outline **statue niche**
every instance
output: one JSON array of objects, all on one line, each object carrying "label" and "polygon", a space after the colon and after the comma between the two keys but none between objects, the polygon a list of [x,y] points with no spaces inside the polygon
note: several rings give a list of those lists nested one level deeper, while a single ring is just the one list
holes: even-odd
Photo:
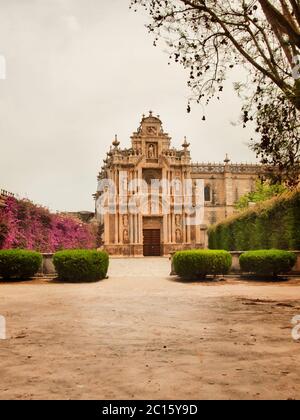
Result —
[{"label": "statue niche", "polygon": [[156,147],[155,145],[151,143],[151,144],[148,145],[147,150],[147,158],[150,159],[155,159],[157,158],[157,154]]},{"label": "statue niche", "polygon": [[177,243],[181,243],[182,241],[182,233],[180,229],[177,229],[176,232],[176,241]]},{"label": "statue niche", "polygon": [[127,229],[125,229],[123,233],[123,243],[125,244],[129,243],[129,233]]},{"label": "statue niche", "polygon": [[123,215],[123,225],[126,229],[128,226],[128,215]]},{"label": "statue niche", "polygon": [[180,227],[182,224],[182,220],[180,215],[176,215],[175,218],[175,222],[177,227]]}]

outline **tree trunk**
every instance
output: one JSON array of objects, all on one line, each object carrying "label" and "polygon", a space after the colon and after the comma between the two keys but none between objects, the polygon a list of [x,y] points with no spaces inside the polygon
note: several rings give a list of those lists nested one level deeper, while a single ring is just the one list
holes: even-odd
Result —
[{"label": "tree trunk", "polygon": [[[286,17],[267,0],[259,0],[259,2],[267,19],[274,30],[276,29],[285,34],[288,35],[290,42],[298,48],[300,49],[300,31],[298,27],[297,29],[296,20],[292,25]],[[299,9],[299,6],[295,5],[296,9]]]}]

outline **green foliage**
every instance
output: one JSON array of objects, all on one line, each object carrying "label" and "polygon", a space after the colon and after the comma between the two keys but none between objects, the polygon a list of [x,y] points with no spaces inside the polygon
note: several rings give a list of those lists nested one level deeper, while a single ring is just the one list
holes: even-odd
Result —
[{"label": "green foliage", "polygon": [[91,282],[103,279],[106,277],[109,265],[109,257],[106,252],[102,252],[86,250],[70,250],[66,251],[61,251],[56,253],[53,258],[53,262],[59,278],[60,280],[74,282]]},{"label": "green foliage", "polygon": [[300,250],[300,187],[292,192],[287,192],[266,202],[261,203],[256,206],[245,211],[216,225],[212,226],[209,230],[209,249],[224,249],[230,251],[242,251],[266,249]]},{"label": "green foliage", "polygon": [[187,278],[199,278],[204,279],[208,275],[227,274],[232,266],[232,257],[228,252],[224,251],[198,250],[192,250],[190,251],[182,251],[178,252],[174,255],[173,260],[175,271],[180,277]]},{"label": "green foliage", "polygon": [[3,245],[6,237],[8,233],[8,228],[6,224],[0,220],[0,247],[1,249]]},{"label": "green foliage", "polygon": [[25,280],[29,279],[35,275],[38,271],[42,263],[42,255],[36,252],[24,250],[2,250],[0,253],[0,276],[4,279],[16,279]]},{"label": "green foliage", "polygon": [[248,273],[253,273],[259,275],[270,275],[274,277],[278,276],[280,274],[284,274],[290,272],[294,266],[296,262],[297,258],[295,254],[291,252],[279,250],[260,250],[258,251],[249,251],[245,253],[240,256],[240,265],[243,272]]},{"label": "green foliage", "polygon": [[13,197],[6,197],[4,201],[4,206],[0,206],[0,249],[25,249],[48,253],[52,253],[64,249],[76,249],[80,248],[89,249],[94,249],[96,244],[94,228],[92,224],[86,224],[77,218],[61,214],[52,214],[45,208],[38,206],[27,200],[18,200]]},{"label": "green foliage", "polygon": [[[261,159],[261,163],[271,165],[274,170],[267,173],[273,180],[284,181],[291,185],[297,185],[300,173],[300,127],[299,123],[300,109],[299,55],[300,47],[300,0],[219,1],[215,0],[131,0],[131,7],[135,10],[139,4],[149,13],[150,20],[147,26],[150,33],[154,35],[154,46],[158,45],[160,39],[166,43],[170,62],[180,63],[187,72],[189,86],[192,93],[186,110],[190,113],[192,100],[205,106],[214,98],[220,100],[225,89],[225,83],[233,69],[242,65],[247,75],[242,81],[240,77],[235,79],[235,88],[243,102],[241,123],[245,126],[255,123],[256,134],[252,140],[252,148]],[[206,120],[205,114],[201,120]]]},{"label": "green foliage", "polygon": [[287,191],[286,187],[281,184],[275,184],[273,185],[268,182],[257,181],[255,190],[241,197],[234,207],[239,210],[243,210],[249,207],[250,203],[257,203],[268,200],[283,193]]}]

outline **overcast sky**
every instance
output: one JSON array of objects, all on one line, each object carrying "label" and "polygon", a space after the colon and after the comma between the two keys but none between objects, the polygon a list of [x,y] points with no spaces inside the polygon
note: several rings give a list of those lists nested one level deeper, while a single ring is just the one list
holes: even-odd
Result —
[{"label": "overcast sky", "polygon": [[198,105],[194,105],[190,116],[186,112],[188,93],[186,72],[178,65],[168,66],[168,56],[162,44],[158,49],[153,47],[153,40],[145,28],[147,17],[141,12],[137,14],[127,8],[130,0],[0,0],[0,54],[5,57],[7,65],[7,80],[0,80],[0,187],[29,198],[54,210],[68,211],[79,210],[94,210],[92,195],[97,187],[96,177],[116,132],[124,148],[130,146],[130,136],[138,126],[142,115],[151,109],[162,118],[165,130],[172,136],[174,146],[180,146],[185,135],[191,143],[193,161],[223,161],[227,152],[234,162],[255,162],[255,156],[248,148],[247,143],[252,135],[249,131],[232,125],[239,117],[240,103],[229,82],[221,102],[212,104],[206,111],[207,123],[202,123],[203,109]]}]

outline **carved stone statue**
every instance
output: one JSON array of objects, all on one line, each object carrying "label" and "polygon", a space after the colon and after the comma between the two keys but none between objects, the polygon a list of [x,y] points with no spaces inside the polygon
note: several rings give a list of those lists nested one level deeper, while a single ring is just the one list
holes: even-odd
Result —
[{"label": "carved stone statue", "polygon": [[152,126],[148,127],[147,128],[147,134],[151,135],[155,135],[157,134],[157,130],[156,127]]},{"label": "carved stone statue", "polygon": [[123,242],[125,243],[129,243],[129,234],[127,229],[125,229],[123,233]]},{"label": "carved stone statue", "polygon": [[182,241],[182,233],[180,229],[177,229],[176,232],[176,241],[177,243],[181,243]]},{"label": "carved stone statue", "polygon": [[128,227],[128,215],[123,215],[123,225],[124,227]]},{"label": "carved stone statue", "polygon": [[177,226],[181,226],[181,216],[180,215],[176,215],[175,218],[176,227]]},{"label": "carved stone statue", "polygon": [[148,150],[148,158],[151,159],[155,158],[155,150],[153,144],[150,144]]}]

